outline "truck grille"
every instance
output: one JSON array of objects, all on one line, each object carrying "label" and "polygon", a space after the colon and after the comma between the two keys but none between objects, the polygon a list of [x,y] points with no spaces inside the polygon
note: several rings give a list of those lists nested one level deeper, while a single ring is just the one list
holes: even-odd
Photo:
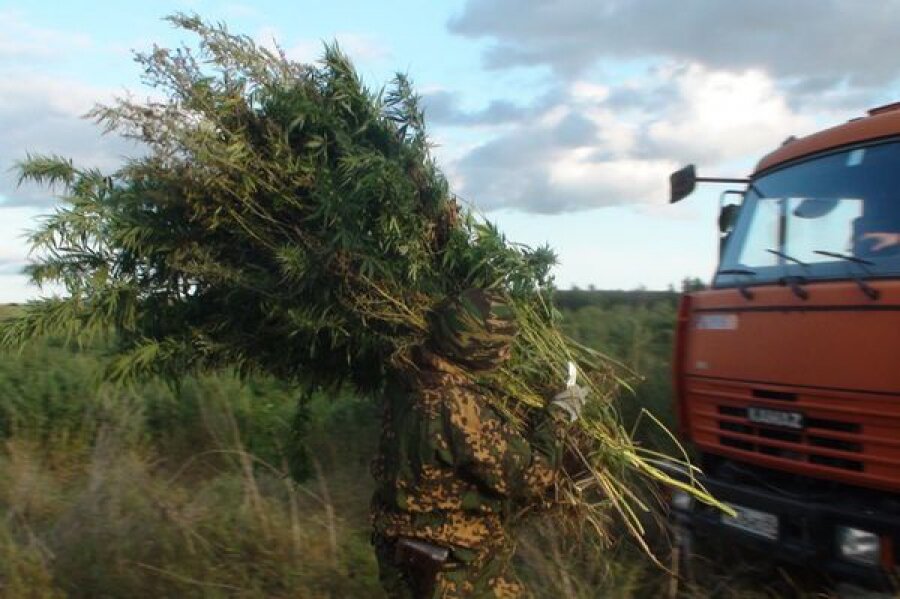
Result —
[{"label": "truck grille", "polygon": [[[900,439],[895,432],[900,429],[900,395],[855,393],[851,392],[792,388],[688,376],[685,386],[686,414],[692,439],[701,449],[748,462],[815,477],[890,489],[900,488]],[[760,416],[749,419],[748,410],[751,406],[769,412],[788,412],[802,414],[802,429],[759,422]]]},{"label": "truck grille", "polygon": [[[856,434],[861,433],[861,426],[857,423],[818,418],[807,418],[805,431],[785,430],[773,427],[752,423],[747,418],[747,408],[730,405],[717,405],[718,413],[729,419],[718,419],[719,441],[722,445],[734,448],[797,461],[802,461],[846,470],[863,471],[863,461],[816,453],[817,448],[853,453],[861,453],[862,443],[827,436],[830,431],[850,432]],[[744,422],[734,421],[739,419]]]}]

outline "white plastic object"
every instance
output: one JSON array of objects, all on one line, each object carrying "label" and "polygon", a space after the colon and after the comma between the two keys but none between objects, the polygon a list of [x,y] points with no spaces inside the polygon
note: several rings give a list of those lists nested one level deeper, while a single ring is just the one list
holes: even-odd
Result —
[{"label": "white plastic object", "polygon": [[577,369],[575,363],[569,360],[568,365],[568,377],[566,387],[568,388],[572,388],[576,386],[577,374]]}]

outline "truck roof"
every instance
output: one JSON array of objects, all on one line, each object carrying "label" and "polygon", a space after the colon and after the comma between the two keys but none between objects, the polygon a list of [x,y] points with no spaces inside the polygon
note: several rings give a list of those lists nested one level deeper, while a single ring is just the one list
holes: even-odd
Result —
[{"label": "truck roof", "polygon": [[763,157],[756,166],[754,175],[778,165],[822,151],[875,139],[900,135],[900,102],[869,110],[867,116],[815,133],[806,137],[788,141],[778,149]]}]

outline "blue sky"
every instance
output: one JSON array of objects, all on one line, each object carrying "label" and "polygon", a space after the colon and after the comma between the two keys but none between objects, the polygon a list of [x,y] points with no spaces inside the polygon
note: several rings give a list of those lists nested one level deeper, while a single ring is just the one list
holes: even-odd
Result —
[{"label": "blue sky", "polygon": [[28,249],[22,234],[55,204],[47,191],[16,187],[8,169],[27,152],[60,153],[83,165],[111,169],[136,148],[118,139],[100,136],[93,124],[78,119],[91,105],[125,93],[146,95],[129,52],[188,41],[161,18],[175,11],[195,12],[269,45],[274,39],[294,60],[311,61],[319,55],[322,41],[339,40],[372,87],[379,87],[397,70],[408,73],[422,94],[437,155],[456,192],[501,226],[510,239],[528,244],[548,243],[559,253],[558,284],[606,288],[664,288],[688,276],[709,277],[714,266],[717,242],[714,227],[718,190],[706,190],[677,206],[665,205],[668,172],[693,161],[707,174],[746,175],[758,158],[786,138],[858,116],[871,106],[897,99],[896,26],[900,21],[900,2],[878,1],[862,15],[851,0],[795,0],[786,8],[771,0],[743,3],[691,0],[676,4],[659,0],[457,0],[442,2],[364,1],[221,2],[206,0],[142,3],[69,1],[61,3],[0,1],[0,209],[0,302],[24,300],[37,294],[19,273]]}]

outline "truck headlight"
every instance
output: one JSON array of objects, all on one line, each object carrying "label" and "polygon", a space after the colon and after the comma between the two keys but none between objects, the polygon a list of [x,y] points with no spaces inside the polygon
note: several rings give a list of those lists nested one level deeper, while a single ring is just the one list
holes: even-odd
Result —
[{"label": "truck headlight", "polygon": [[850,527],[838,527],[837,532],[838,549],[842,557],[849,561],[867,565],[878,565],[880,561],[881,547],[880,539],[877,534],[867,531]]},{"label": "truck headlight", "polygon": [[680,490],[676,490],[672,493],[671,500],[672,506],[676,509],[684,511],[688,511],[692,508],[693,498],[687,492]]}]

